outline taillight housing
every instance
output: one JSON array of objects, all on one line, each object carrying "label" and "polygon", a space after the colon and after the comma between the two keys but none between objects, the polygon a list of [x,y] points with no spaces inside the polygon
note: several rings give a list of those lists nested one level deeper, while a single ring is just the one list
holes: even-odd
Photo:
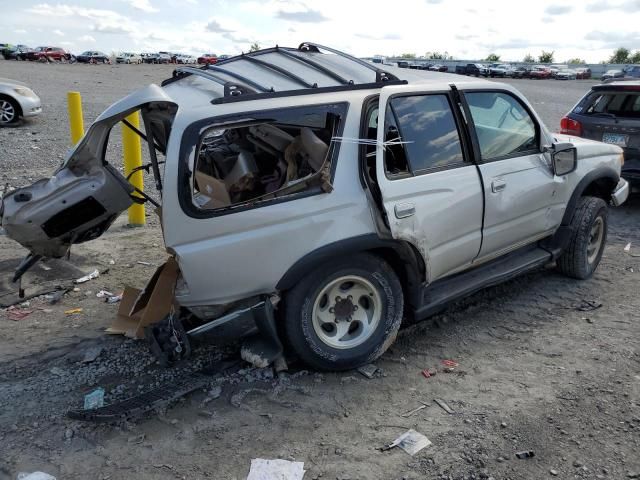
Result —
[{"label": "taillight housing", "polygon": [[582,133],[582,126],[580,122],[571,118],[567,117],[562,117],[560,124],[560,133],[565,134],[581,137]]}]

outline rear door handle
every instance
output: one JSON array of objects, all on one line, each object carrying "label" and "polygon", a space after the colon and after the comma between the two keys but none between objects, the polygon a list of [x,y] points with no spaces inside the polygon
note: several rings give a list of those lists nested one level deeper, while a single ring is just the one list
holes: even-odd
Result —
[{"label": "rear door handle", "polygon": [[497,179],[492,181],[491,186],[492,192],[495,193],[499,192],[505,189],[506,187],[506,182],[503,180]]},{"label": "rear door handle", "polygon": [[405,203],[401,204],[396,204],[394,208],[396,218],[400,219],[404,218],[409,217],[415,214],[415,205],[411,203]]}]

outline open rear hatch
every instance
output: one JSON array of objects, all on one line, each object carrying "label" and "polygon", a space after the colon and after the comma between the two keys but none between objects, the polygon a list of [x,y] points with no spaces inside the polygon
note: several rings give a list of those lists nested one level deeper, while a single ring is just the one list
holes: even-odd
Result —
[{"label": "open rear hatch", "polygon": [[134,196],[135,189],[119,171],[105,160],[109,135],[113,127],[131,113],[140,110],[148,135],[137,131],[149,144],[151,166],[156,177],[156,185],[161,188],[156,150],[164,153],[170,129],[177,107],[160,87],[151,85],[124,98],[107,109],[92,125],[77,146],[70,151],[66,159],[50,178],[41,179],[29,186],[20,188],[5,194],[0,203],[0,221],[7,235],[28,249],[30,253],[16,273],[14,282],[41,257],[59,258],[67,254],[71,245],[95,239],[104,233],[119,215],[135,201],[141,201],[140,192]]}]

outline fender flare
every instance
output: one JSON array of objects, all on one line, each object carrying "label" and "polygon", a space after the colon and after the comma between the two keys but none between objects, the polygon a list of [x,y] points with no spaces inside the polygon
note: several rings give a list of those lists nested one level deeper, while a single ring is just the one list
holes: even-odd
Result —
[{"label": "fender flare", "polygon": [[612,183],[612,192],[619,181],[620,175],[613,169],[609,167],[601,167],[586,174],[580,181],[575,188],[567,205],[561,224],[562,226],[566,226],[570,225],[572,216],[580,198],[588,187],[595,182],[604,180]]},{"label": "fender flare", "polygon": [[[421,293],[424,280],[424,265],[419,255],[411,245],[402,241],[381,239],[377,234],[372,233],[345,239],[323,246],[310,252],[295,262],[285,273],[276,285],[277,291],[285,291],[290,289],[294,286],[305,276],[321,265],[334,258],[347,256],[363,252],[368,252],[381,255],[385,260],[389,262],[401,279],[406,297],[412,305],[417,306],[421,301]],[[391,258],[384,254],[391,253]]]}]

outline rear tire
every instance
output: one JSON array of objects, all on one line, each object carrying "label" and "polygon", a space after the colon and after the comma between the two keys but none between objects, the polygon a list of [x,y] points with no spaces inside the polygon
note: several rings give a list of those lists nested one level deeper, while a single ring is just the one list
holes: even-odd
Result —
[{"label": "rear tire", "polygon": [[606,244],[608,220],[607,204],[601,198],[587,196],[581,197],[573,213],[570,225],[574,230],[568,246],[557,261],[558,269],[567,276],[578,279],[587,279],[592,276],[600,261]]},{"label": "rear tire", "polygon": [[284,298],[285,308],[284,333],[290,347],[307,365],[320,370],[348,370],[372,362],[382,355],[395,339],[401,323],[403,312],[403,296],[401,284],[393,269],[381,258],[368,254],[360,254],[327,262],[301,280]]}]

